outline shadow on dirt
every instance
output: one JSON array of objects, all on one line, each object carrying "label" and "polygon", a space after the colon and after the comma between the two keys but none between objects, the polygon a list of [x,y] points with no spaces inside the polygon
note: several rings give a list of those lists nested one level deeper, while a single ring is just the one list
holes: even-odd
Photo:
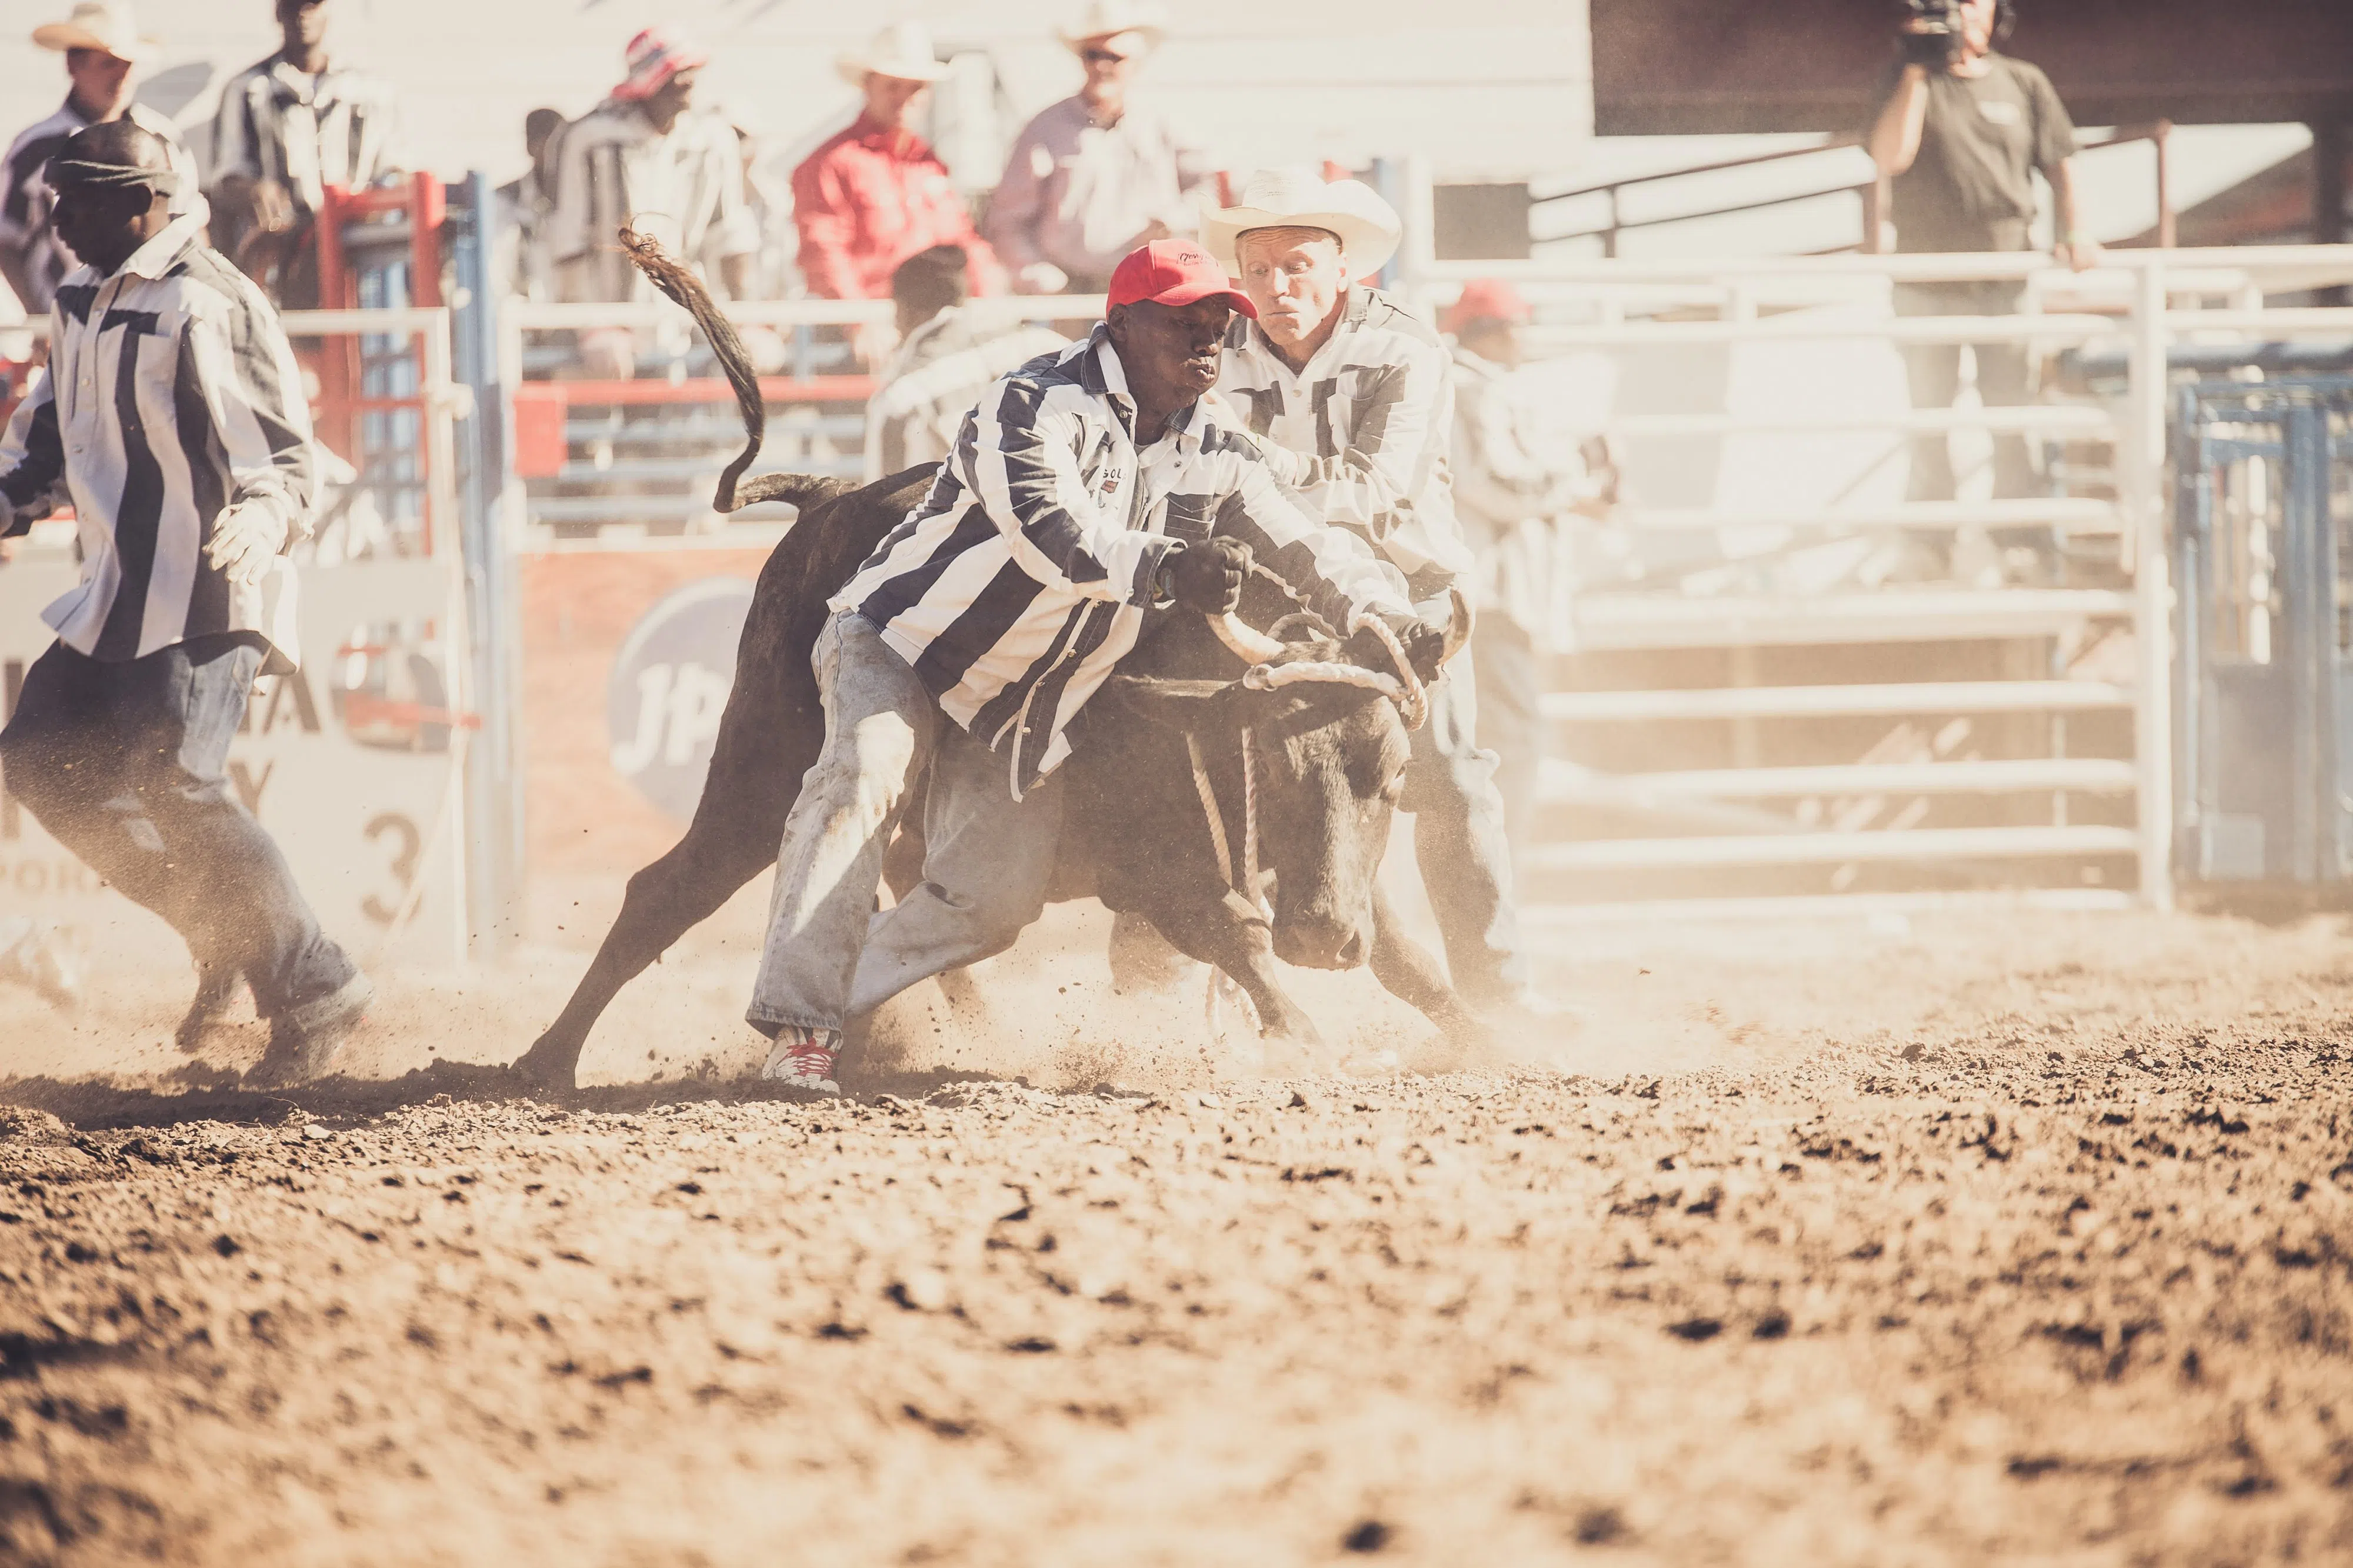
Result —
[{"label": "shadow on dirt", "polygon": [[[506,1067],[436,1061],[390,1081],[332,1077],[291,1089],[266,1090],[244,1088],[236,1074],[191,1066],[159,1086],[33,1077],[0,1080],[0,1103],[45,1111],[80,1130],[170,1126],[198,1121],[270,1125],[297,1117],[343,1121],[364,1121],[413,1106],[438,1103],[526,1103],[585,1112],[633,1113],[684,1104],[840,1103],[803,1090],[761,1081],[691,1079],[592,1087],[557,1094],[533,1089]],[[893,1097],[917,1100],[950,1084],[1007,1082],[978,1072],[929,1071],[862,1074],[846,1086],[850,1102]]]}]

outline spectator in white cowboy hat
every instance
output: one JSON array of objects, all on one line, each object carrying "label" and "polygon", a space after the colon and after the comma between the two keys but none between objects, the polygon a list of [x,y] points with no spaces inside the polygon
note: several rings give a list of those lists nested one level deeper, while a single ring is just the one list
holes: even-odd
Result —
[{"label": "spectator in white cowboy hat", "polygon": [[[1467,588],[1476,563],[1455,519],[1448,456],[1454,418],[1450,355],[1435,330],[1366,283],[1394,253],[1403,226],[1388,204],[1358,180],[1324,181],[1305,171],[1271,170],[1250,175],[1237,205],[1205,216],[1202,242],[1240,281],[1258,314],[1230,327],[1218,389],[1271,452],[1271,467],[1312,516],[1360,534],[1405,574],[1417,604],[1441,605],[1459,577]],[[1493,779],[1498,759],[1475,741],[1475,678],[1461,658],[1433,691],[1430,722],[1412,735],[1413,754],[1399,807],[1415,815],[1417,858],[1442,933],[1455,989],[1476,1008],[1551,1011],[1533,990],[1520,941],[1504,805]]]},{"label": "spectator in white cowboy hat", "polygon": [[[823,299],[860,300],[888,298],[894,271],[909,258],[938,245],[958,246],[967,255],[973,293],[1003,292],[1002,270],[944,163],[913,128],[928,101],[929,87],[948,74],[923,25],[908,22],[885,26],[863,47],[838,58],[839,73],[862,90],[864,101],[856,121],[816,149],[794,172],[792,185],[801,270],[810,293]],[[888,347],[888,333],[865,333],[860,346],[870,363],[879,363]]]},{"label": "spectator in white cowboy hat", "polygon": [[1085,82],[1078,93],[1042,110],[1017,139],[989,207],[988,234],[1021,293],[1099,293],[1121,258],[1135,247],[1198,228],[1198,210],[1189,197],[1211,177],[1198,141],[1129,94],[1133,79],[1164,36],[1161,8],[1140,0],[1092,0],[1078,21],[1059,34],[1084,68]]},{"label": "spectator in white cowboy hat", "polygon": [[54,195],[44,176],[45,165],[70,137],[90,125],[127,118],[163,142],[183,183],[171,211],[190,212],[198,201],[195,163],[175,125],[166,117],[133,100],[138,72],[160,52],[156,40],[141,37],[131,5],[79,0],[67,20],[40,26],[31,35],[35,45],[64,54],[70,91],[58,110],[18,133],[5,155],[5,188],[0,188],[0,272],[29,317],[47,311],[58,283],[79,263],[56,237],[52,226]]},{"label": "spectator in white cowboy hat", "polygon": [[317,299],[316,248],[309,241],[328,185],[359,190],[400,169],[396,100],[388,85],[332,58],[327,45],[331,0],[275,0],[274,12],[282,37],[280,50],[231,79],[223,89],[215,125],[206,184],[220,219],[222,247],[285,309],[314,304]]}]

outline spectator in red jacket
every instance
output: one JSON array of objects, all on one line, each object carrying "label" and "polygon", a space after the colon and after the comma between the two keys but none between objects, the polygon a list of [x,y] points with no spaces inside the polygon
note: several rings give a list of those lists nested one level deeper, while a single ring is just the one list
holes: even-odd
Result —
[{"label": "spectator in red jacket", "polygon": [[[929,85],[948,74],[922,24],[900,23],[882,29],[866,49],[840,57],[837,68],[866,94],[859,120],[818,148],[795,172],[792,182],[800,268],[811,295],[834,299],[887,299],[895,268],[916,253],[944,244],[963,247],[968,258],[974,293],[1003,292],[1003,268],[975,228],[969,209],[936,153],[911,129],[927,100]],[[877,334],[860,333],[860,347],[871,363],[889,346]]]}]

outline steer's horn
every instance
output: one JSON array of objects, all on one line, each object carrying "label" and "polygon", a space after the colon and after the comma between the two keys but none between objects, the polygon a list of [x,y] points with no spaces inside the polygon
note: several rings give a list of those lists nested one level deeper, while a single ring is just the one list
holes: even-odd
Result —
[{"label": "steer's horn", "polygon": [[1459,587],[1450,587],[1451,609],[1450,622],[1442,644],[1440,664],[1441,668],[1467,646],[1472,637],[1475,617],[1472,605]]},{"label": "steer's horn", "polygon": [[1211,631],[1228,649],[1246,663],[1253,666],[1270,663],[1286,651],[1286,644],[1243,623],[1232,613],[1206,616]]}]

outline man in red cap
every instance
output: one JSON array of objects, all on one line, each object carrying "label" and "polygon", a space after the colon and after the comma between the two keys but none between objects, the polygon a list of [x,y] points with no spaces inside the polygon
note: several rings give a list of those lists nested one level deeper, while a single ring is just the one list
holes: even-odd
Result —
[{"label": "man in red cap", "polygon": [[1511,374],[1522,363],[1521,329],[1530,319],[1530,308],[1507,280],[1472,279],[1440,321],[1454,341],[1453,491],[1458,520],[1477,558],[1474,598],[1479,612],[1472,647],[1479,741],[1499,757],[1495,778],[1512,847],[1523,852],[1531,837],[1546,725],[1540,710],[1544,657],[1557,648],[1573,584],[1573,522],[1603,515],[1616,496],[1617,472],[1606,444],[1598,437],[1576,452],[1561,451],[1542,438]]},{"label": "man in red cap", "polygon": [[[1136,642],[1147,607],[1171,605],[1210,614],[1233,608],[1253,557],[1280,572],[1307,604],[1336,626],[1373,611],[1408,633],[1419,629],[1396,578],[1356,537],[1314,523],[1285,500],[1212,389],[1229,321],[1253,309],[1197,243],[1169,238],[1138,248],[1113,271],[1106,321],[1056,358],[1035,360],[988,387],[926,497],[830,601],[834,615],[812,653],[827,718],[826,741],[785,826],[766,939],[747,1020],[775,1043],[763,1076],[829,1093],[844,1022],[923,979],[1002,951],[1041,910],[1061,826],[1058,766],[1069,753],[1071,721]],[[884,915],[871,916],[885,849],[913,787],[927,770],[924,883]]]},{"label": "man in red cap", "polygon": [[[615,302],[651,297],[650,287],[618,248],[617,235],[623,223],[633,223],[699,270],[715,265],[716,279],[732,300],[754,298],[759,227],[745,194],[740,139],[726,117],[697,103],[697,89],[709,57],[699,46],[656,26],[638,33],[626,49],[626,75],[602,105],[561,132],[555,160],[554,195],[542,243],[554,273],[556,299],[567,302]],[[625,379],[634,372],[634,343],[626,329],[609,328],[582,333],[581,357],[591,378]]]}]

